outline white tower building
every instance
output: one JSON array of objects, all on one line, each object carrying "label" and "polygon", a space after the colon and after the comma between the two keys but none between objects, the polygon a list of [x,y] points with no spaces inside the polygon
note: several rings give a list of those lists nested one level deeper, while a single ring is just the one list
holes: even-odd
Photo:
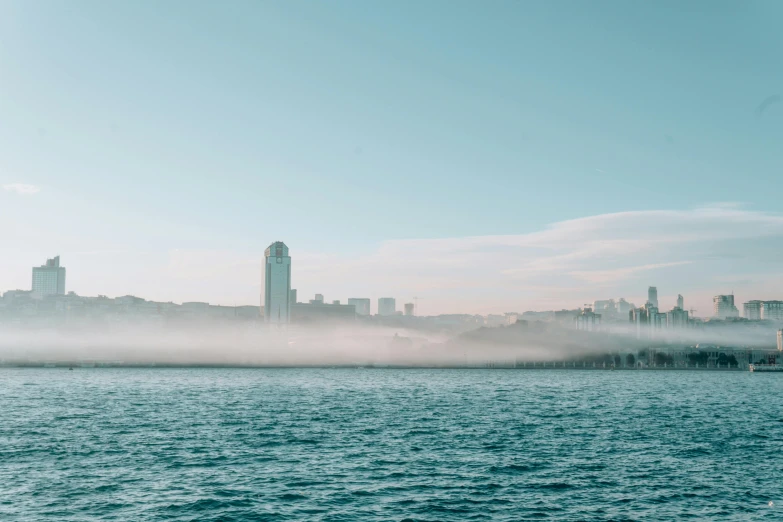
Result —
[{"label": "white tower building", "polygon": [[280,240],[271,244],[265,251],[265,269],[264,273],[265,279],[264,310],[265,322],[271,324],[286,324],[290,323],[291,299],[291,260],[288,247]]}]

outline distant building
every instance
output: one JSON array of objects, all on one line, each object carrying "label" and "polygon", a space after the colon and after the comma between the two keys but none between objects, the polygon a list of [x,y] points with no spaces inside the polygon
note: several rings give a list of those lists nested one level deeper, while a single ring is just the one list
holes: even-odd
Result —
[{"label": "distant building", "polygon": [[601,321],[601,314],[597,314],[593,312],[592,308],[586,307],[574,318],[576,330],[592,331],[596,331],[600,329]]},{"label": "distant building", "polygon": [[404,306],[404,315],[407,316],[414,316],[414,303],[405,303]]},{"label": "distant building", "polygon": [[291,260],[288,247],[282,242],[278,241],[271,244],[265,251],[265,293],[264,306],[265,322],[272,324],[286,324],[290,323],[291,305]]},{"label": "distant building", "polygon": [[356,309],[354,305],[332,304],[313,301],[309,303],[301,303],[293,304],[291,308],[291,322],[299,324],[324,323],[349,322],[356,319]]},{"label": "distant building", "polygon": [[624,298],[620,298],[617,303],[617,312],[621,315],[625,315],[629,313],[632,308],[634,308],[633,304],[628,302]]},{"label": "distant building", "polygon": [[384,297],[386,298],[378,298],[378,315],[387,316],[396,315],[396,302],[395,298]]},{"label": "distant building", "polygon": [[314,300],[311,301],[311,303],[324,303],[324,296],[321,294],[315,294]]},{"label": "distant building", "polygon": [[371,300],[368,298],[349,298],[347,301],[348,305],[354,305],[357,315],[366,316],[370,316]]},{"label": "distant building", "polygon": [[765,320],[774,321],[783,321],[783,301],[766,301],[762,302],[761,311],[761,319]]},{"label": "distant building", "polygon": [[298,302],[297,290],[295,289],[291,289],[290,294],[290,300],[291,304],[294,304]]},{"label": "distant building", "polygon": [[651,286],[648,289],[648,301],[646,301],[656,308],[658,308],[658,300],[657,287]]},{"label": "distant building", "polygon": [[668,329],[677,329],[686,328],[689,323],[688,311],[684,310],[679,306],[666,313],[666,325]]},{"label": "distant building", "polygon": [[596,313],[604,313],[613,314],[617,310],[615,300],[613,299],[606,300],[597,300],[593,302],[592,310]]},{"label": "distant building", "polygon": [[58,256],[47,260],[45,265],[38,267],[33,267],[32,272],[32,292],[39,296],[58,295],[65,295],[65,288],[66,268],[60,266],[60,258]]},{"label": "distant building", "polygon": [[713,298],[714,308],[714,317],[722,319],[731,318],[735,318],[739,316],[739,312],[734,303],[734,294],[728,295],[718,295]]},{"label": "distant building", "polygon": [[783,329],[779,329],[777,332],[777,349],[779,352],[783,352]]},{"label": "distant building", "polygon": [[762,301],[758,300],[754,300],[743,303],[743,315],[746,319],[751,320],[760,320],[762,311]]},{"label": "distant building", "polygon": [[684,310],[684,299],[682,295],[680,294],[678,294],[677,298],[677,302],[676,307]]},{"label": "distant building", "polygon": [[333,300],[332,303],[334,305],[341,305],[340,300]]}]

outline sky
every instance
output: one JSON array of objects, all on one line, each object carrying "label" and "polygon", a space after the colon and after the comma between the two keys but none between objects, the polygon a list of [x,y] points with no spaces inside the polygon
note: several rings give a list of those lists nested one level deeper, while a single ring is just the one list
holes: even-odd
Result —
[{"label": "sky", "polygon": [[418,298],[420,313],[484,313],[574,308],[597,299],[624,297],[642,305],[649,285],[657,285],[662,307],[682,293],[697,315],[709,315],[712,295],[734,292],[738,300],[783,298],[783,149],[782,3],[774,1],[627,2],[623,1],[331,1],[29,1],[1,0],[0,19],[0,291],[30,288],[31,268],[58,254],[67,268],[67,289],[82,295],[134,295],[162,301],[204,301],[223,305],[259,303],[263,250],[274,240],[286,241],[292,255],[293,283],[303,301],[320,292],[328,299],[393,296],[400,304]]}]

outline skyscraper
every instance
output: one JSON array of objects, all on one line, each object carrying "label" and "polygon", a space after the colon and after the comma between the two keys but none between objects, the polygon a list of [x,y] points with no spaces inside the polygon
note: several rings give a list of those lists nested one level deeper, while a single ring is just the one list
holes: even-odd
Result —
[{"label": "skyscraper", "polygon": [[657,308],[658,308],[658,303],[657,288],[651,285],[648,289],[648,303]]},{"label": "skyscraper", "polygon": [[393,298],[378,298],[378,315],[384,316],[395,315],[396,313],[396,300]]},{"label": "skyscraper", "polygon": [[60,258],[57,256],[51,259],[47,259],[46,264],[39,267],[33,267],[32,272],[32,291],[37,294],[42,296],[51,295],[65,295],[65,283],[66,271],[65,267],[60,267]]},{"label": "skyscraper", "polygon": [[288,324],[290,320],[291,300],[291,260],[288,247],[282,242],[278,241],[271,244],[265,251],[265,291],[264,308],[265,322],[272,324]]},{"label": "skyscraper", "polygon": [[677,301],[677,308],[684,309],[684,299],[682,295],[680,294],[678,294]]}]

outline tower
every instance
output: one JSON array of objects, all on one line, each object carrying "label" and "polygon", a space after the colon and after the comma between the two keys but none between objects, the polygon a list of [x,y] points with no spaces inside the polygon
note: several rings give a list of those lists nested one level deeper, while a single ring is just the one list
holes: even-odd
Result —
[{"label": "tower", "polygon": [[265,266],[264,275],[265,279],[264,298],[264,315],[266,323],[281,325],[290,323],[291,297],[291,260],[288,247],[280,240],[271,244],[265,251]]},{"label": "tower", "polygon": [[658,308],[658,302],[657,287],[651,286],[648,289],[648,303],[651,303],[654,307]]}]

